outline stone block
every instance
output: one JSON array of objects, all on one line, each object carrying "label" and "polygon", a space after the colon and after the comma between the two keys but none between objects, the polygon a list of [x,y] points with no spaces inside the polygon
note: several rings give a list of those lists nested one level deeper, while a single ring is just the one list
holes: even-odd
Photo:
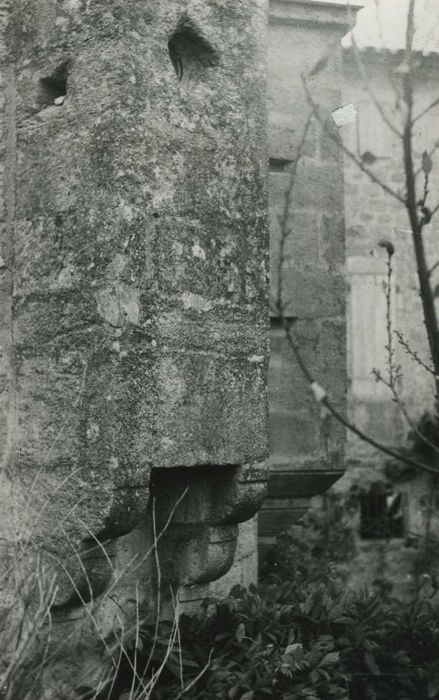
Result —
[{"label": "stone block", "polygon": [[345,222],[342,214],[330,216],[324,214],[321,218],[319,232],[319,250],[322,262],[325,261],[328,270],[338,273],[342,271],[345,263],[345,240],[343,235]]},{"label": "stone block", "polygon": [[339,317],[344,314],[344,299],[346,292],[346,283],[343,274],[332,274],[324,270],[316,270],[312,272],[304,272],[286,263],[283,268],[283,294],[285,302],[285,308],[284,312],[286,316],[304,319]]},{"label": "stone block", "polygon": [[278,260],[281,253],[281,241],[283,241],[283,257],[297,268],[305,270],[313,269],[320,264],[319,239],[320,218],[319,213],[308,210],[302,210],[296,207],[290,207],[288,213],[285,212],[285,200],[275,205],[273,201],[276,196],[273,186],[271,197],[270,218],[271,222],[270,237],[270,260],[272,268],[272,296],[277,283]]},{"label": "stone block", "polygon": [[297,182],[294,192],[294,203],[297,207],[320,211],[325,214],[330,215],[336,213],[340,213],[340,204],[343,200],[343,182],[337,175],[337,169],[331,164],[320,164],[308,159],[303,159],[298,167]]},{"label": "stone block", "polygon": [[[270,414],[270,454],[272,459],[277,460],[282,457],[284,460],[288,460],[290,455],[307,455],[313,453],[318,446],[318,440],[316,427],[309,415],[306,411],[289,411],[285,410],[279,411],[272,410]],[[296,401],[299,397],[295,395]]]}]

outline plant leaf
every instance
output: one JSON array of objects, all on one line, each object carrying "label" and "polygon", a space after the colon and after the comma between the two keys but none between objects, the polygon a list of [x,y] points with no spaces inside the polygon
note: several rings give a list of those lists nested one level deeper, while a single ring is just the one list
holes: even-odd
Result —
[{"label": "plant leaf", "polygon": [[241,622],[238,626],[235,633],[235,637],[240,644],[245,636],[246,632],[246,631],[244,623]]},{"label": "plant leaf", "polygon": [[339,652],[334,651],[329,653],[324,656],[319,665],[323,666],[335,664],[339,662],[340,658]]},{"label": "plant leaf", "polygon": [[380,671],[378,665],[377,665],[375,660],[371,653],[367,652],[364,655],[364,660],[367,667],[370,672],[374,675],[379,675]]}]

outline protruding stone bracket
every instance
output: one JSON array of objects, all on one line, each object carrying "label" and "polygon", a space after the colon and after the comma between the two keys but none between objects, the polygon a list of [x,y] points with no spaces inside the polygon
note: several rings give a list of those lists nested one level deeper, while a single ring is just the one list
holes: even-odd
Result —
[{"label": "protruding stone bracket", "polygon": [[[183,585],[205,584],[217,579],[227,573],[233,563],[236,547],[236,543],[238,530],[236,526],[220,526],[216,527],[196,526],[192,525],[188,526],[175,525],[170,528],[164,539],[165,545],[161,543],[159,547],[159,561],[162,583],[170,585],[175,589]],[[166,592],[167,586],[162,589]]]},{"label": "protruding stone bracket", "polygon": [[91,539],[83,541],[80,551],[72,553],[70,557],[63,562],[63,567],[59,569],[57,581],[60,592],[55,599],[55,603],[52,607],[52,613],[56,615],[62,615],[73,608],[77,607],[81,608],[85,603],[95,600],[104,593],[112,576],[115,558],[116,540],[111,540],[101,543]]},{"label": "protruding stone bracket", "polygon": [[[160,542],[159,555],[162,569],[162,579],[173,585],[206,583],[215,580],[227,572],[233,562],[237,532],[236,525],[249,519],[258,511],[265,497],[267,485],[267,469],[259,464],[238,466],[213,466],[201,469],[184,467],[153,470],[151,484],[151,498],[155,500],[156,532],[160,533],[172,513],[172,520]],[[175,507],[176,503],[181,496],[181,502]]]},{"label": "protruding stone bracket", "polygon": [[173,515],[173,523],[213,525],[230,525],[248,520],[260,507],[265,497],[267,485],[267,470],[263,465],[224,466],[213,466],[200,468],[186,467],[178,467],[153,470],[151,476],[151,497],[156,498],[156,505],[158,524],[165,522],[174,507],[176,502],[187,488],[187,492]]}]

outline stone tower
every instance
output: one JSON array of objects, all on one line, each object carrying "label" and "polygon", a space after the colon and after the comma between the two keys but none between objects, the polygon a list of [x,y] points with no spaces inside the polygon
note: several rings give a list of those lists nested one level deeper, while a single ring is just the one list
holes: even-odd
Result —
[{"label": "stone tower", "polygon": [[14,562],[18,550],[27,576],[37,564],[58,577],[51,606],[59,639],[83,606],[104,597],[119,567],[121,542],[125,551],[144,554],[152,546],[151,512],[158,532],[164,530],[159,549],[163,580],[172,586],[203,584],[224,574],[233,562],[237,524],[254,515],[265,494],[267,437],[266,374],[268,352],[265,91],[265,0],[16,0],[1,4],[1,76],[3,91],[1,122],[2,189],[0,299],[1,518],[3,561]]}]

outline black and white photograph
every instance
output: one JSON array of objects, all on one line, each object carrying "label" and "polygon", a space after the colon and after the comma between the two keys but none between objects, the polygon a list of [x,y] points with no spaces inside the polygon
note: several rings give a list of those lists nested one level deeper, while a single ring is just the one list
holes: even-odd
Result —
[{"label": "black and white photograph", "polygon": [[0,0],[0,700],[439,700],[439,0]]}]

